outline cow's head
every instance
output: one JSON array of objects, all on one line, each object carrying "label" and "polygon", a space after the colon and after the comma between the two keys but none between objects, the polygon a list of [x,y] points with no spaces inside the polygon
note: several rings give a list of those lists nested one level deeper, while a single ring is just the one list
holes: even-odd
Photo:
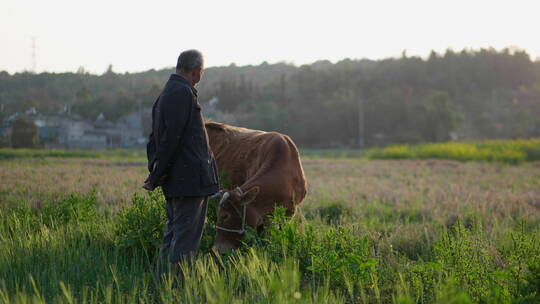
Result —
[{"label": "cow's head", "polygon": [[222,198],[217,209],[216,237],[214,245],[219,252],[238,248],[241,244],[240,242],[244,235],[243,229],[248,226],[255,228],[256,223],[252,210],[247,206],[254,202],[259,192],[259,187],[253,187],[246,191],[242,191],[239,187],[233,190],[223,193]]}]

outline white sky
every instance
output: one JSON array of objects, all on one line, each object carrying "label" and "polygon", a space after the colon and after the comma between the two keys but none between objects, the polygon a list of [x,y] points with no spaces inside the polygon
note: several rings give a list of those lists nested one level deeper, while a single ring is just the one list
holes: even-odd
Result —
[{"label": "white sky", "polygon": [[160,1],[86,0],[0,0],[0,69],[11,73],[32,68],[31,37],[36,36],[37,71],[76,71],[79,65],[93,73],[102,73],[110,63],[116,72],[132,72],[173,66],[180,51],[189,48],[197,48],[205,54],[207,66],[259,64],[264,61],[271,63],[283,61],[301,64],[326,59],[334,62],[346,58],[364,58],[377,59],[398,56],[406,49],[408,55],[427,56],[432,49],[442,52],[448,48],[459,50],[465,47],[479,48],[492,46],[496,48],[517,47],[527,50],[533,59],[540,57],[540,1],[457,0],[447,1],[394,0],[344,1],[287,0],[247,1],[225,0]]}]

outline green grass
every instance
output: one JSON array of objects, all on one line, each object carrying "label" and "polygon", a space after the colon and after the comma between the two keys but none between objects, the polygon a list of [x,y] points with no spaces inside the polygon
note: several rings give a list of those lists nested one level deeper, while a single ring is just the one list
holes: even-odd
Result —
[{"label": "green grass", "polygon": [[410,146],[408,145],[396,145],[383,148],[370,150],[366,155],[371,159],[447,159],[461,161],[477,161],[498,162],[514,164],[518,164],[529,161],[536,161],[540,160],[540,139],[519,140],[497,140],[477,142],[460,142],[438,143],[426,144]]},{"label": "green grass", "polygon": [[[139,190],[139,182],[147,175],[143,164],[124,167],[113,154],[108,162],[106,158],[90,162],[85,158],[8,159],[0,162],[0,175],[3,179],[0,210],[0,303],[352,303],[540,303],[540,202],[537,190],[540,185],[540,176],[535,166],[502,166],[485,163],[467,163],[427,161],[404,162],[314,157],[304,165],[310,187],[297,219],[289,220],[280,209],[274,214],[273,225],[260,235],[252,231],[246,235],[244,248],[222,256],[211,250],[214,236],[215,201],[210,205],[200,253],[193,267],[186,269],[186,280],[177,282],[169,278],[159,283],[155,276],[157,250],[161,241],[164,218],[163,198],[160,192],[146,193]],[[483,142],[491,150],[508,148],[498,142]],[[52,176],[65,176],[51,181]]]},{"label": "green grass", "polygon": [[[5,303],[134,303],[429,303],[537,303],[540,299],[540,246],[538,226],[530,227],[519,221],[493,223],[492,227],[482,227],[481,221],[462,218],[450,225],[425,226],[416,233],[389,237],[393,226],[418,221],[414,212],[406,212],[401,216],[387,218],[382,204],[370,206],[375,209],[368,216],[376,220],[364,225],[362,216],[341,207],[339,202],[323,203],[321,207],[310,211],[310,217],[298,219],[285,219],[283,210],[276,210],[272,225],[262,236],[250,231],[242,249],[224,256],[217,255],[211,249],[211,242],[203,241],[202,251],[192,268],[186,270],[186,280],[177,283],[168,278],[158,284],[154,275],[156,254],[162,231],[164,202],[160,193],[134,196],[132,203],[116,214],[97,208],[96,195],[92,192],[86,195],[70,195],[39,210],[20,208],[0,209],[0,302]],[[205,238],[211,237],[214,231],[210,222],[205,231]],[[377,218],[390,224],[385,227],[376,223]]]},{"label": "green grass", "polygon": [[[300,149],[302,157],[310,159],[331,159],[354,158],[385,159],[444,159],[465,161],[499,162],[513,164],[540,160],[540,139],[519,139],[515,140],[497,140],[474,142],[458,142],[434,143],[415,145],[394,145],[381,148],[374,148],[366,150],[354,149]],[[0,159],[29,158],[44,158],[48,157],[61,158],[83,158],[116,159],[139,161],[144,161],[146,156],[144,150],[56,150],[34,149],[11,149],[1,148],[0,153]]]},{"label": "green grass", "polygon": [[365,151],[358,149],[300,149],[300,153],[302,157],[312,158],[317,159],[342,158],[360,158],[365,156]]},{"label": "green grass", "polygon": [[142,160],[146,159],[146,151],[135,149],[100,150],[76,150],[54,149],[22,149],[0,148],[0,160],[5,159],[28,158],[44,158],[48,157],[61,158],[78,158],[121,159],[125,159]]},{"label": "green grass", "polygon": [[[45,158],[49,157],[58,158],[77,158],[110,159],[120,159],[145,160],[146,156],[146,151],[142,149],[127,149],[105,150],[77,150],[55,149],[22,149],[0,148],[0,160],[4,159],[31,158]],[[362,157],[364,154],[363,150],[347,149],[303,149],[299,152],[305,157],[314,158],[355,158]]]}]

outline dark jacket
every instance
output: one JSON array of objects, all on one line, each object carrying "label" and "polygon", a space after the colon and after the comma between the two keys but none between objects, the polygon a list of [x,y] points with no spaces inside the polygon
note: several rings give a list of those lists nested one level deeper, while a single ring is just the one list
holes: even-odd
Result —
[{"label": "dark jacket", "polygon": [[197,196],[205,196],[213,194],[219,191],[217,168],[213,155],[210,149],[200,105],[197,101],[197,90],[182,77],[176,74],[172,74],[154,105],[152,111],[152,130],[147,147],[148,167],[150,173],[149,180],[153,185],[161,184],[166,197]]}]

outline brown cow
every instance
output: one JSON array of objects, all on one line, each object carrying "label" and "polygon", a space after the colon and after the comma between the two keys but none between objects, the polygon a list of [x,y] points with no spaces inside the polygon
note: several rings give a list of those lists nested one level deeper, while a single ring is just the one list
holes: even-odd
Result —
[{"label": "brown cow", "polygon": [[236,127],[214,122],[206,122],[206,129],[208,133],[210,144],[220,171],[235,188],[222,193],[222,198],[218,207],[215,246],[220,251],[238,248],[244,233],[246,225],[254,229],[259,230],[269,223],[267,216],[273,213],[275,206],[282,206],[286,208],[286,214],[290,216],[294,215],[297,207],[306,195],[306,182],[297,147],[288,136],[275,132],[267,132]]}]

